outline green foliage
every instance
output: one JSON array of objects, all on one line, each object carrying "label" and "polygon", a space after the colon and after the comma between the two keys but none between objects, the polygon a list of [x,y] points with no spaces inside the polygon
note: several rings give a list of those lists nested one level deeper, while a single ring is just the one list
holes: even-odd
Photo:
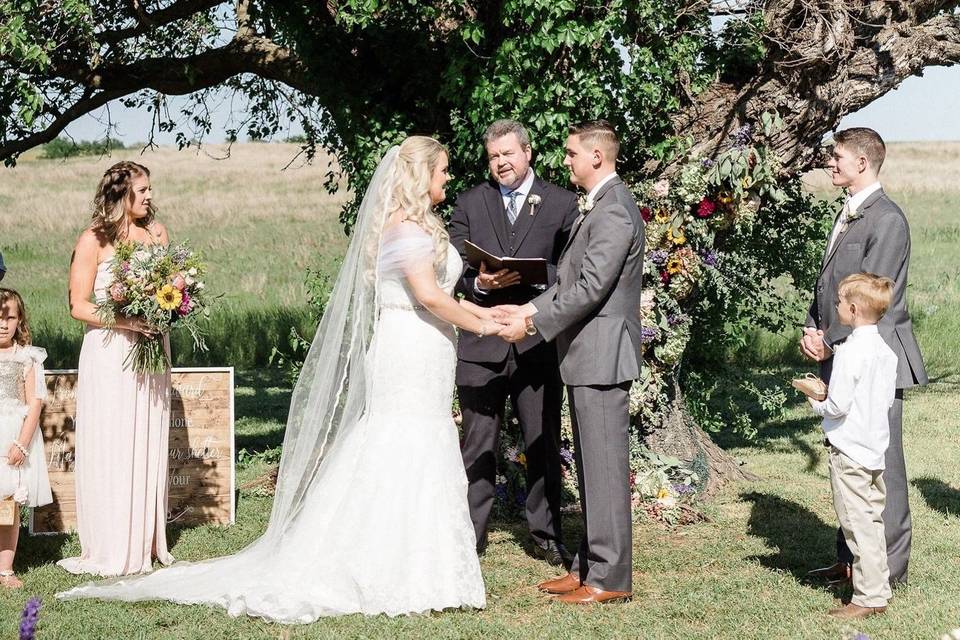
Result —
[{"label": "green foliage", "polygon": [[76,141],[63,137],[59,137],[42,146],[41,157],[47,159],[62,159],[83,156],[106,156],[112,151],[125,149],[121,141],[107,137],[100,140],[88,141],[84,140]]}]

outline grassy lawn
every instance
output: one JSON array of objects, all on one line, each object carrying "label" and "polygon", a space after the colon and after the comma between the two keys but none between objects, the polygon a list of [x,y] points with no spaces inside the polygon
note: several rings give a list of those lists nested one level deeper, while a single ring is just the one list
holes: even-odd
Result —
[{"label": "grassy lawn", "polygon": [[[934,639],[960,625],[960,475],[960,440],[956,436],[960,381],[956,355],[960,349],[960,215],[955,206],[960,188],[949,182],[952,169],[960,166],[959,145],[893,145],[888,163],[888,189],[906,210],[913,229],[911,310],[933,383],[906,396],[904,435],[914,523],[914,543],[909,586],[896,591],[889,612],[856,625],[830,620],[824,611],[837,603],[834,592],[805,580],[806,570],[832,562],[835,525],[824,454],[813,417],[798,400],[783,419],[759,426],[759,437],[751,443],[728,436],[719,440],[762,479],[729,486],[706,509],[710,521],[674,530],[643,521],[635,526],[635,599],[630,604],[569,609],[537,593],[534,584],[555,574],[553,569],[527,555],[522,522],[496,522],[483,563],[489,606],[483,611],[390,619],[350,616],[292,628],[247,618],[231,619],[220,610],[158,603],[120,604],[86,601],[58,603],[52,593],[84,582],[52,565],[57,559],[80,551],[76,536],[23,538],[16,568],[26,583],[20,592],[0,591],[0,637],[12,637],[23,603],[34,594],[43,599],[38,638],[723,638],[841,638],[859,629],[874,639]],[[330,267],[338,246],[332,206],[314,215],[309,202],[329,202],[318,195],[317,169],[304,169],[296,180],[276,171],[253,171],[251,158],[241,159],[245,178],[278,191],[270,215],[242,201],[270,201],[263,193],[235,194],[214,173],[231,170],[233,160],[209,169],[208,184],[197,180],[193,198],[171,191],[177,175],[188,184],[195,159],[154,177],[172,227],[207,247],[212,262],[230,271],[219,281],[242,292],[228,302],[252,313],[271,314],[281,305],[296,305],[305,266]],[[46,310],[48,327],[70,326],[57,316],[70,240],[84,223],[84,202],[97,180],[76,178],[79,167],[69,166],[70,180],[84,188],[69,198],[70,224],[48,214],[43,239],[3,200],[15,191],[7,180],[0,184],[0,246],[11,265],[33,259],[46,275],[10,273],[23,280],[3,283],[37,288],[27,302]],[[262,368],[237,375],[237,449],[262,450],[280,443],[289,393],[280,374]],[[264,530],[271,500],[251,490],[241,492],[236,526],[171,530],[172,551],[178,559],[197,560],[238,550]],[[16,198],[52,206],[49,195],[23,193],[41,188],[29,163],[20,165]],[[238,468],[238,486],[267,470],[267,464],[255,456]],[[570,546],[580,534],[576,516],[565,521]],[[206,210],[234,210],[219,222],[205,222]],[[780,370],[784,381],[804,368],[788,361]],[[282,167],[279,149],[256,150]],[[767,342],[786,346],[795,336],[767,336]],[[940,175],[931,175],[929,156],[941,158]],[[253,274],[261,268],[270,271],[260,290]],[[299,209],[280,214],[279,200]],[[193,203],[189,214],[172,205]],[[181,156],[171,155],[165,161],[177,166]],[[308,172],[313,188],[300,184]],[[281,191],[303,187],[298,196]],[[289,216],[282,225],[270,217]],[[321,240],[306,235],[313,228]]]}]

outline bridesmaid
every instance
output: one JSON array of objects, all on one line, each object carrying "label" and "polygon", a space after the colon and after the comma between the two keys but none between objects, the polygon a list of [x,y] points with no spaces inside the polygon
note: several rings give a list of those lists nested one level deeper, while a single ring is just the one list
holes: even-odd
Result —
[{"label": "bridesmaid", "polygon": [[149,169],[136,163],[125,161],[113,165],[101,179],[94,202],[92,222],[77,240],[71,263],[69,286],[70,316],[87,324],[80,355],[76,411],[76,514],[82,555],[57,562],[69,572],[112,576],[151,571],[153,557],[165,564],[172,563],[165,537],[170,386],[169,371],[157,375],[135,373],[123,364],[139,334],[148,334],[151,330],[138,319],[118,318],[113,329],[103,328],[91,298],[105,299],[111,278],[110,268],[116,241],[168,245],[167,229],[154,219]]}]

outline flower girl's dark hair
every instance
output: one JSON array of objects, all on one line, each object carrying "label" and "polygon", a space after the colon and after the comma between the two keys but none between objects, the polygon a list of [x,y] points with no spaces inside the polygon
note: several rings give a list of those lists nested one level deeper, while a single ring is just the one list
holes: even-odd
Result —
[{"label": "flower girl's dark hair", "polygon": [[23,299],[19,293],[12,289],[4,288],[0,288],[0,307],[12,300],[16,305],[19,318],[19,322],[17,330],[14,336],[14,341],[21,346],[27,346],[32,344],[32,340],[26,313],[26,308]]}]

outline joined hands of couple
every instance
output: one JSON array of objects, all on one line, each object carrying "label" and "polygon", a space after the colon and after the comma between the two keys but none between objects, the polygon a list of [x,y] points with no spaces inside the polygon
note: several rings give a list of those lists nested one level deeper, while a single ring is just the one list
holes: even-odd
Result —
[{"label": "joined hands of couple", "polygon": [[[506,341],[512,343],[519,341],[528,336],[526,318],[537,312],[532,304],[518,305],[505,304],[491,307],[489,319],[497,324],[496,333],[492,332],[487,335],[497,335]],[[515,271],[504,269],[492,272],[488,271],[485,263],[482,263],[477,277],[477,287],[482,291],[487,291],[503,289],[520,283],[520,274]]]}]

